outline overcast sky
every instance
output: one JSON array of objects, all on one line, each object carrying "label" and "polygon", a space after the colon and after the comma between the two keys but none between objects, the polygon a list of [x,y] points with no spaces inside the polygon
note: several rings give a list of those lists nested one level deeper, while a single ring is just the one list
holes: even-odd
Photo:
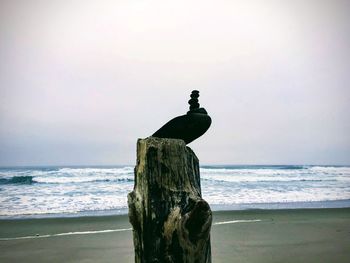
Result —
[{"label": "overcast sky", "polygon": [[212,126],[205,135],[189,145],[196,153],[202,164],[350,164],[350,2],[329,0],[251,1],[203,1],[154,1],[128,0],[122,1],[0,0],[0,165],[96,165],[135,164],[137,138],[146,138],[171,118],[187,113],[189,95],[194,88],[200,91],[200,102],[212,118]]}]

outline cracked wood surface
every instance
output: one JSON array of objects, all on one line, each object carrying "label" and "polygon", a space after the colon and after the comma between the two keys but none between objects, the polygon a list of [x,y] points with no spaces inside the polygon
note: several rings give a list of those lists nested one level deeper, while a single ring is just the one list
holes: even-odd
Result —
[{"label": "cracked wood surface", "polygon": [[139,139],[137,143],[137,164],[135,168],[135,181],[134,190],[128,195],[129,219],[133,227],[133,237],[135,253],[135,263],[211,263],[210,232],[212,218],[212,213],[206,201],[201,198],[201,193],[199,167],[199,162],[194,152],[181,140],[149,137],[145,139]]}]

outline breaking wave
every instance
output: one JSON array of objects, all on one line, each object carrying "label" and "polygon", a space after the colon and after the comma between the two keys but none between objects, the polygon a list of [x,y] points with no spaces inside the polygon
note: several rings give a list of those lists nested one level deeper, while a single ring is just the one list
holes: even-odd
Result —
[{"label": "breaking wave", "polygon": [[[79,213],[103,211],[120,211],[127,213],[127,194],[132,191],[134,184],[134,167],[125,166],[123,167],[62,167],[50,168],[46,167],[26,168],[0,168],[0,216],[14,216],[38,214],[42,215],[55,214]],[[202,192],[203,198],[212,206],[222,205],[229,206],[236,205],[243,206],[251,203],[250,208],[257,204],[270,204],[304,202],[322,202],[350,200],[350,167],[326,166],[204,166],[200,168]]]},{"label": "breaking wave", "polygon": [[33,178],[33,176],[13,176],[15,177],[7,178],[0,178],[0,185],[13,184],[30,184],[34,183]]}]

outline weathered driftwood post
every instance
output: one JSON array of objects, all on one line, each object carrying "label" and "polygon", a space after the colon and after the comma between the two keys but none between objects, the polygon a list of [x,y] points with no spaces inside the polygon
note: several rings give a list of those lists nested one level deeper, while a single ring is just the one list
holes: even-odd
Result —
[{"label": "weathered driftwood post", "polygon": [[210,232],[212,215],[209,205],[201,197],[199,162],[194,152],[186,146],[184,140],[157,138],[151,137],[146,139],[139,139],[137,143],[137,164],[135,168],[135,182],[134,189],[128,196],[129,218],[133,228],[133,236],[135,252],[135,263],[168,263],[172,262],[195,263],[211,263]]},{"label": "weathered driftwood post", "polygon": [[135,180],[134,189],[128,196],[129,218],[133,228],[133,236],[135,252],[135,263],[211,263],[210,233],[212,214],[209,205],[201,197],[199,162],[194,152],[186,145],[204,134],[211,125],[211,119],[204,108],[200,108],[198,103],[199,91],[193,90],[189,101],[190,109],[187,114],[174,118],[164,125],[150,137],[145,139],[139,139],[137,143],[137,164],[135,168]]}]

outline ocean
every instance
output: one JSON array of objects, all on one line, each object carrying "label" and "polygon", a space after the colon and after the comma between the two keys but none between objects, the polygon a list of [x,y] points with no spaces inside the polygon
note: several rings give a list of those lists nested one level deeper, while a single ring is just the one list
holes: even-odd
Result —
[{"label": "ocean", "polygon": [[[0,168],[0,218],[54,217],[96,215],[127,214],[127,195],[133,188],[134,183],[133,166],[116,166],[114,167],[42,167]],[[268,209],[350,207],[350,166],[295,166],[291,165],[269,166],[241,166],[229,165],[227,166],[204,166],[200,167],[202,193],[203,197],[210,205],[213,210]]]}]

